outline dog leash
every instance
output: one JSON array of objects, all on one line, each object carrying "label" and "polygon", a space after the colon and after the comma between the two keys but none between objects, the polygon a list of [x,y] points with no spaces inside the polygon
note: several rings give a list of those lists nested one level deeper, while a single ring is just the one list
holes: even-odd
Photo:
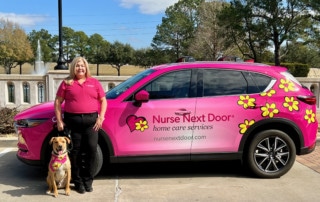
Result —
[{"label": "dog leash", "polygon": [[[59,138],[59,136],[66,137],[70,139],[70,144],[68,144],[68,152],[70,152],[73,148],[73,144],[71,136],[71,130],[69,129],[65,126],[63,131],[57,131],[57,132]],[[57,129],[56,123],[54,127],[56,128],[56,131]]]}]

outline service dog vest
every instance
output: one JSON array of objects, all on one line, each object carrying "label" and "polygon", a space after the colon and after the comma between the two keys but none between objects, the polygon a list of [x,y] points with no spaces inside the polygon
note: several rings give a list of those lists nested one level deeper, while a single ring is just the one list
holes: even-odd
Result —
[{"label": "service dog vest", "polygon": [[62,165],[67,161],[67,155],[61,156],[57,156],[59,155],[52,154],[50,162],[50,168],[52,172],[53,170],[53,172],[59,169],[61,166]]}]

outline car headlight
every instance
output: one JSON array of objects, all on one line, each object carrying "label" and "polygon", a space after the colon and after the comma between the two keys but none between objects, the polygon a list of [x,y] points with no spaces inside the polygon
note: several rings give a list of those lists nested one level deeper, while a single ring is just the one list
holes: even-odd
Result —
[{"label": "car headlight", "polygon": [[14,124],[16,128],[23,127],[34,127],[39,125],[44,122],[48,120],[47,118],[42,118],[44,119],[26,119],[16,120]]}]

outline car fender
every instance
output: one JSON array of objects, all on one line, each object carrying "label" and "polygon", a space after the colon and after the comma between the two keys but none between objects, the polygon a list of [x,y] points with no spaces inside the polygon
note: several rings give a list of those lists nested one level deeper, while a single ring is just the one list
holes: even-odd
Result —
[{"label": "car fender", "polygon": [[302,132],[296,124],[290,120],[282,118],[274,118],[270,119],[264,119],[257,122],[248,128],[248,129],[243,136],[240,143],[239,148],[239,152],[243,152],[247,148],[247,144],[250,144],[250,142],[253,136],[259,132],[265,130],[273,129],[277,129],[285,132],[291,137],[295,144],[297,151],[297,153],[300,153],[300,151],[304,146],[304,141]]}]

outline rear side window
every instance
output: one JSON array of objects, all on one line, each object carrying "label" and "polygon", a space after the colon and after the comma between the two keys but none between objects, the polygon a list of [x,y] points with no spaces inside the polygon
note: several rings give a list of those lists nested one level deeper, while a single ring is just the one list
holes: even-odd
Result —
[{"label": "rear side window", "polygon": [[211,69],[204,69],[203,74],[203,97],[210,96],[235,95],[244,94],[249,94],[260,93],[266,90],[269,86],[273,78],[258,73],[227,70]]},{"label": "rear side window", "polygon": [[241,71],[236,71],[224,70],[210,69],[204,69],[203,76],[203,95],[204,97],[209,96],[232,95],[239,94],[243,94],[247,93],[247,83]]},{"label": "rear side window", "polygon": [[243,72],[244,75],[248,83],[248,92],[246,93],[251,94],[256,93],[260,93],[266,90],[270,83],[272,79],[272,78],[265,75],[259,74],[260,73],[248,72]]}]

